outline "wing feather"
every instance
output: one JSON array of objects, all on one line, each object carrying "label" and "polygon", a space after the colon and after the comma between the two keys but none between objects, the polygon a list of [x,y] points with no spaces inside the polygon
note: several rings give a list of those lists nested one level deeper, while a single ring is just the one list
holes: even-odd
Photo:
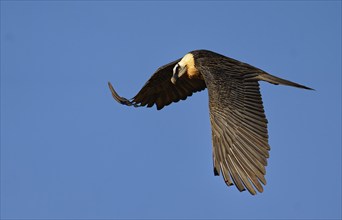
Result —
[{"label": "wing feather", "polygon": [[190,96],[194,93],[205,89],[206,87],[204,80],[198,79],[189,79],[185,74],[177,80],[177,82],[175,85],[171,83],[171,79],[173,72],[173,67],[181,60],[178,59],[157,69],[157,70],[145,84],[142,88],[133,98],[129,100],[123,97],[119,96],[115,90],[110,82],[108,84],[112,94],[113,98],[121,104],[130,106],[139,107],[146,106],[151,108],[155,104],[158,110],[159,110],[173,102],[177,102],[180,100],[185,100],[189,96]]},{"label": "wing feather", "polygon": [[206,81],[209,94],[210,119],[212,128],[213,144],[213,156],[215,159],[214,164],[218,170],[218,174],[222,173],[224,179],[227,184],[231,178],[232,181],[240,191],[247,189],[253,196],[257,192],[263,192],[263,187],[266,183],[265,175],[266,173],[267,160],[270,148],[268,142],[267,120],[264,111],[262,99],[260,93],[258,80],[252,78],[256,75],[251,73],[244,73],[242,68],[231,71],[227,67],[223,73],[222,68],[218,69],[214,66],[211,68],[207,68],[207,72],[204,75]]}]

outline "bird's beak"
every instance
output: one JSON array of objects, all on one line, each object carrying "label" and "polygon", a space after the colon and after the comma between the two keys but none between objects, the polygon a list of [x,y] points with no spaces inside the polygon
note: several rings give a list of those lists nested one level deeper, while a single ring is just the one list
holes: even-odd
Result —
[{"label": "bird's beak", "polygon": [[171,82],[174,84],[176,84],[177,79],[181,77],[187,70],[185,66],[183,67],[178,64],[177,63],[173,69],[173,75],[171,79]]}]

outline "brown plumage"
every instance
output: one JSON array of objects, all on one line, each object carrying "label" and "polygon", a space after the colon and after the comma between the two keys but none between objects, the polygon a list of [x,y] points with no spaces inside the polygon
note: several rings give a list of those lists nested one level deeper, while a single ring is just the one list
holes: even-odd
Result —
[{"label": "brown plumage", "polygon": [[214,175],[222,175],[228,186],[235,184],[240,191],[248,190],[251,194],[256,195],[256,190],[263,193],[263,187],[266,183],[265,176],[270,147],[268,141],[267,121],[259,88],[259,79],[276,85],[280,84],[311,90],[311,88],[273,76],[261,70],[250,65],[207,50],[196,50],[187,54],[182,58],[161,67],[156,71],[134,98],[130,100],[119,96],[109,82],[109,87],[115,100],[124,105],[139,107],[144,106],[151,107],[155,104],[158,110],[174,102],[185,99],[194,93],[208,88],[209,97],[210,118],[212,130],[213,159]]}]

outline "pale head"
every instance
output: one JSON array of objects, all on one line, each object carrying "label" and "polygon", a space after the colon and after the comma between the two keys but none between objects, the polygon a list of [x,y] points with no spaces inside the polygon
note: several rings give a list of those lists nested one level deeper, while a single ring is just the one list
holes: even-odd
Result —
[{"label": "pale head", "polygon": [[171,81],[174,85],[175,84],[178,78],[179,78],[186,73],[189,78],[191,78],[197,75],[198,73],[198,71],[195,66],[195,63],[193,54],[189,53],[188,53],[174,66],[173,71],[173,75],[171,79]]}]

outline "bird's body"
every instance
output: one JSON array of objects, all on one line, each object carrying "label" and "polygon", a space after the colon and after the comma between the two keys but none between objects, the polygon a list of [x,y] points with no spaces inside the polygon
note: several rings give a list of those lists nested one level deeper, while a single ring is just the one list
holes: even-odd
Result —
[{"label": "bird's body", "polygon": [[255,188],[260,192],[264,190],[261,184],[266,184],[265,176],[270,147],[268,143],[267,120],[264,111],[258,81],[262,80],[275,84],[280,84],[307,89],[311,88],[276,77],[250,65],[207,50],[198,50],[187,53],[184,57],[159,68],[146,83],[137,95],[131,100],[119,96],[109,82],[113,98],[122,104],[138,107],[143,106],[152,107],[155,103],[158,110],[174,102],[185,99],[193,93],[208,88],[209,104],[212,134],[214,175],[222,174],[225,181],[228,186],[235,184],[240,191],[247,189],[252,195],[256,194]]}]

